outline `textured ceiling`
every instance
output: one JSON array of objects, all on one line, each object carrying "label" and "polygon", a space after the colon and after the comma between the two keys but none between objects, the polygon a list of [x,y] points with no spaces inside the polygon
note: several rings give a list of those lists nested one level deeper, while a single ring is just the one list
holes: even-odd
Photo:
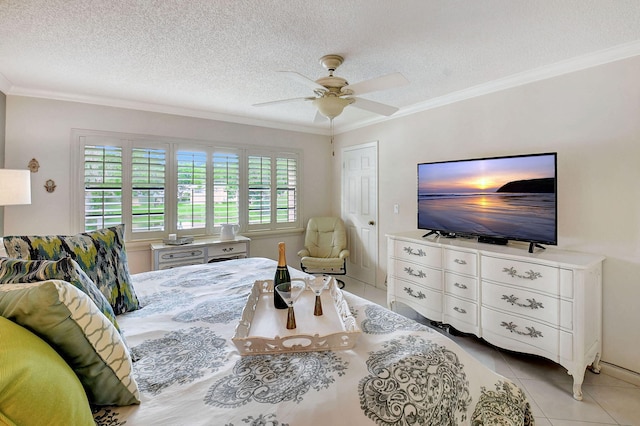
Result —
[{"label": "textured ceiling", "polygon": [[[399,115],[485,88],[508,85],[598,63],[640,54],[640,0],[324,0],[320,1],[282,0],[0,0],[0,89],[8,94],[49,97],[215,118],[323,133],[329,128],[328,122],[313,124],[315,109],[310,102],[290,103],[258,108],[253,103],[314,95],[310,88],[275,71],[294,70],[314,80],[327,74],[317,60],[327,53],[341,54],[346,61],[335,73],[353,83],[398,71],[410,81],[410,85],[362,97],[400,107]],[[335,121],[336,131],[376,121],[381,117],[349,106]]]}]

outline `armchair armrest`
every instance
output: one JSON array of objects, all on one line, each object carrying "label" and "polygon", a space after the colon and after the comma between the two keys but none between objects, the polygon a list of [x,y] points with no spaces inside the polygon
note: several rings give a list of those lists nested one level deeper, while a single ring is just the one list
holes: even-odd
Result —
[{"label": "armchair armrest", "polygon": [[310,252],[306,249],[303,249],[299,251],[298,252],[297,254],[300,258],[310,256]]},{"label": "armchair armrest", "polygon": [[344,259],[348,258],[350,254],[349,250],[345,250],[347,249],[343,250],[339,253],[339,257],[342,259]]}]

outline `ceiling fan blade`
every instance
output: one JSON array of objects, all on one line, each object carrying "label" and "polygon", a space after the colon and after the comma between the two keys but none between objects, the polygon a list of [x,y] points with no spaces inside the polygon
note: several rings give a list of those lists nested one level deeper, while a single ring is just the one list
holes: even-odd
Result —
[{"label": "ceiling fan blade", "polygon": [[327,119],[326,117],[322,115],[319,111],[317,111],[313,121],[316,124],[324,123]]},{"label": "ceiling fan blade", "polygon": [[301,101],[309,101],[315,99],[315,97],[300,97],[298,98],[292,98],[279,100],[260,103],[254,104],[251,106],[259,107],[277,104],[294,102]]},{"label": "ceiling fan blade", "polygon": [[355,97],[355,102],[351,105],[355,107],[382,115],[389,116],[395,113],[399,108],[366,99]]},{"label": "ceiling fan blade", "polygon": [[287,75],[294,80],[299,82],[309,87],[314,90],[321,90],[326,91],[325,87],[317,83],[313,80],[301,74],[294,71],[277,71],[283,73]]},{"label": "ceiling fan blade", "polygon": [[409,82],[401,73],[398,72],[367,80],[343,87],[343,91],[347,89],[352,91],[354,95],[359,95],[376,91],[391,89],[408,84]]}]

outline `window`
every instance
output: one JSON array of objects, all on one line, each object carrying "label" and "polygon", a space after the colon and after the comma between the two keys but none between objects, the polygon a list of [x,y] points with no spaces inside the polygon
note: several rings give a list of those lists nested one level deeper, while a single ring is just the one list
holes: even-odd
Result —
[{"label": "window", "polygon": [[78,199],[78,224],[86,230],[93,230],[121,223],[125,223],[128,240],[161,238],[172,232],[181,235],[217,235],[222,224],[230,223],[239,224],[242,231],[274,231],[301,227],[300,218],[299,180],[300,166],[299,153],[248,147],[229,148],[191,141],[177,141],[141,136],[123,136],[103,132],[77,131],[74,137],[78,142],[79,163],[82,187],[77,189]]}]

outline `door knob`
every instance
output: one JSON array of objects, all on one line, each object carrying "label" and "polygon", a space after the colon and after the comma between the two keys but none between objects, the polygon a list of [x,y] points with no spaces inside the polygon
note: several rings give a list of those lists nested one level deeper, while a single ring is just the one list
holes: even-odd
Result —
[{"label": "door knob", "polygon": [[373,220],[371,220],[367,223],[372,226],[376,224],[375,223]]}]

